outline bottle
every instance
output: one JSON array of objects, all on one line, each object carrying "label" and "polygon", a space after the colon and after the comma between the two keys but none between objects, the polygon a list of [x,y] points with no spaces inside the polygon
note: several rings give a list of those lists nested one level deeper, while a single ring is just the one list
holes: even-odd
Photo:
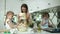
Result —
[{"label": "bottle", "polygon": [[33,26],[34,32],[37,32],[37,23],[34,23],[34,28]]}]

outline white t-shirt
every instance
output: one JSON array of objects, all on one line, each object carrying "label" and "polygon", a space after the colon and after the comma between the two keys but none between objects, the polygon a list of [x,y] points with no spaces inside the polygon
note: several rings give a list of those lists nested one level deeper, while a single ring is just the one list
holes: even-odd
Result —
[{"label": "white t-shirt", "polygon": [[5,24],[6,29],[9,29],[11,33],[12,34],[16,31],[17,31],[17,28],[13,28],[13,30],[9,25],[7,21],[9,21],[9,19],[6,20],[6,26]]},{"label": "white t-shirt", "polygon": [[6,20],[6,26],[5,24],[6,29],[11,29],[11,28],[8,23],[9,19]]},{"label": "white t-shirt", "polygon": [[49,19],[44,20],[46,19],[42,19],[43,23],[46,23],[43,25],[41,25],[41,28],[44,29],[44,28],[48,28]]}]

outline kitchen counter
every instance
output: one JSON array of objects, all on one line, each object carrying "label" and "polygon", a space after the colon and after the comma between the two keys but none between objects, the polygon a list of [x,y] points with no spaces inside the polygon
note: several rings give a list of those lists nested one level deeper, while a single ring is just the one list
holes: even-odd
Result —
[{"label": "kitchen counter", "polygon": [[[34,32],[30,30],[32,29],[28,29],[28,31],[24,32],[15,31],[15,33],[13,34],[60,34],[60,33],[52,33],[41,30],[41,32]],[[4,34],[4,32],[0,32],[0,34]],[[3,31],[5,31],[4,29]],[[6,31],[8,31],[7,29]],[[1,31],[1,30],[0,29],[0,31]]]},{"label": "kitchen counter", "polygon": [[60,33],[51,33],[44,31],[40,31],[42,32],[19,32],[16,34],[60,34]]},{"label": "kitchen counter", "polygon": [[[42,32],[18,32],[14,34],[60,34],[60,33],[51,33],[44,31],[40,31]],[[0,34],[5,34],[2,32],[0,32]]]}]

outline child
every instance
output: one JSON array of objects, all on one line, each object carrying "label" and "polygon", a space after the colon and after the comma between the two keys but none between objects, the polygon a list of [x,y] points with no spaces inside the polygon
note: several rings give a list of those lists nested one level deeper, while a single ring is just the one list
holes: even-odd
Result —
[{"label": "child", "polygon": [[49,21],[49,17],[50,17],[48,13],[46,11],[42,16],[41,27],[42,29],[46,29],[47,28],[50,26],[52,26],[52,25]]},{"label": "child", "polygon": [[12,34],[14,34],[12,33],[16,30],[16,26],[15,26],[13,22],[12,24],[12,21],[14,14],[12,11],[8,11],[6,15],[5,24],[7,25],[5,25],[7,30],[8,28]]},{"label": "child", "polygon": [[26,22],[27,25],[30,18],[30,14],[29,13],[27,4],[22,4],[21,9],[21,13],[19,15],[19,21],[21,19],[21,15],[25,16],[26,17],[22,19],[26,20],[27,24]]},{"label": "child", "polygon": [[18,16],[20,16],[18,24],[18,29],[21,33],[22,32],[27,30],[27,26],[26,15],[25,13],[20,13],[20,15]]},{"label": "child", "polygon": [[[24,30],[26,30],[26,28],[27,28],[28,24],[30,24],[31,22],[29,23],[30,15],[28,11],[28,7],[27,4],[22,4],[22,6],[21,6],[21,13],[20,12],[18,17],[18,23],[20,24],[18,25],[19,27],[18,28],[19,28],[19,30],[25,29]],[[23,29],[22,27],[24,27]],[[20,25],[20,26],[19,25]],[[21,26],[22,26],[22,27]]]}]

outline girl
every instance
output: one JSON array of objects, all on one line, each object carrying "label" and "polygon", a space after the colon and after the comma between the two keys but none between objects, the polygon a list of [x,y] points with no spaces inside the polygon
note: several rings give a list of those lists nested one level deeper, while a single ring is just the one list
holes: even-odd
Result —
[{"label": "girl", "polygon": [[24,29],[20,26],[22,26],[26,29],[29,23],[28,24],[30,17],[30,15],[28,11],[28,6],[26,4],[22,4],[21,8],[21,12],[18,17],[19,26],[20,24],[19,31],[21,28]]},{"label": "girl", "polygon": [[52,26],[52,25],[49,21],[49,17],[50,17],[48,13],[46,11],[42,16],[41,27],[42,29],[46,29],[47,28],[50,26]]},{"label": "girl", "polygon": [[23,13],[25,13],[26,19],[28,21],[30,17],[30,15],[28,11],[28,6],[26,4],[22,4],[21,8],[21,12],[19,15],[19,19],[22,12]]},{"label": "girl", "polygon": [[12,34],[13,34],[13,33],[16,29],[15,30],[16,26],[15,27],[14,23],[12,23],[12,21],[14,14],[12,11],[8,11],[6,15],[5,23],[6,29],[9,29],[11,33]]}]

